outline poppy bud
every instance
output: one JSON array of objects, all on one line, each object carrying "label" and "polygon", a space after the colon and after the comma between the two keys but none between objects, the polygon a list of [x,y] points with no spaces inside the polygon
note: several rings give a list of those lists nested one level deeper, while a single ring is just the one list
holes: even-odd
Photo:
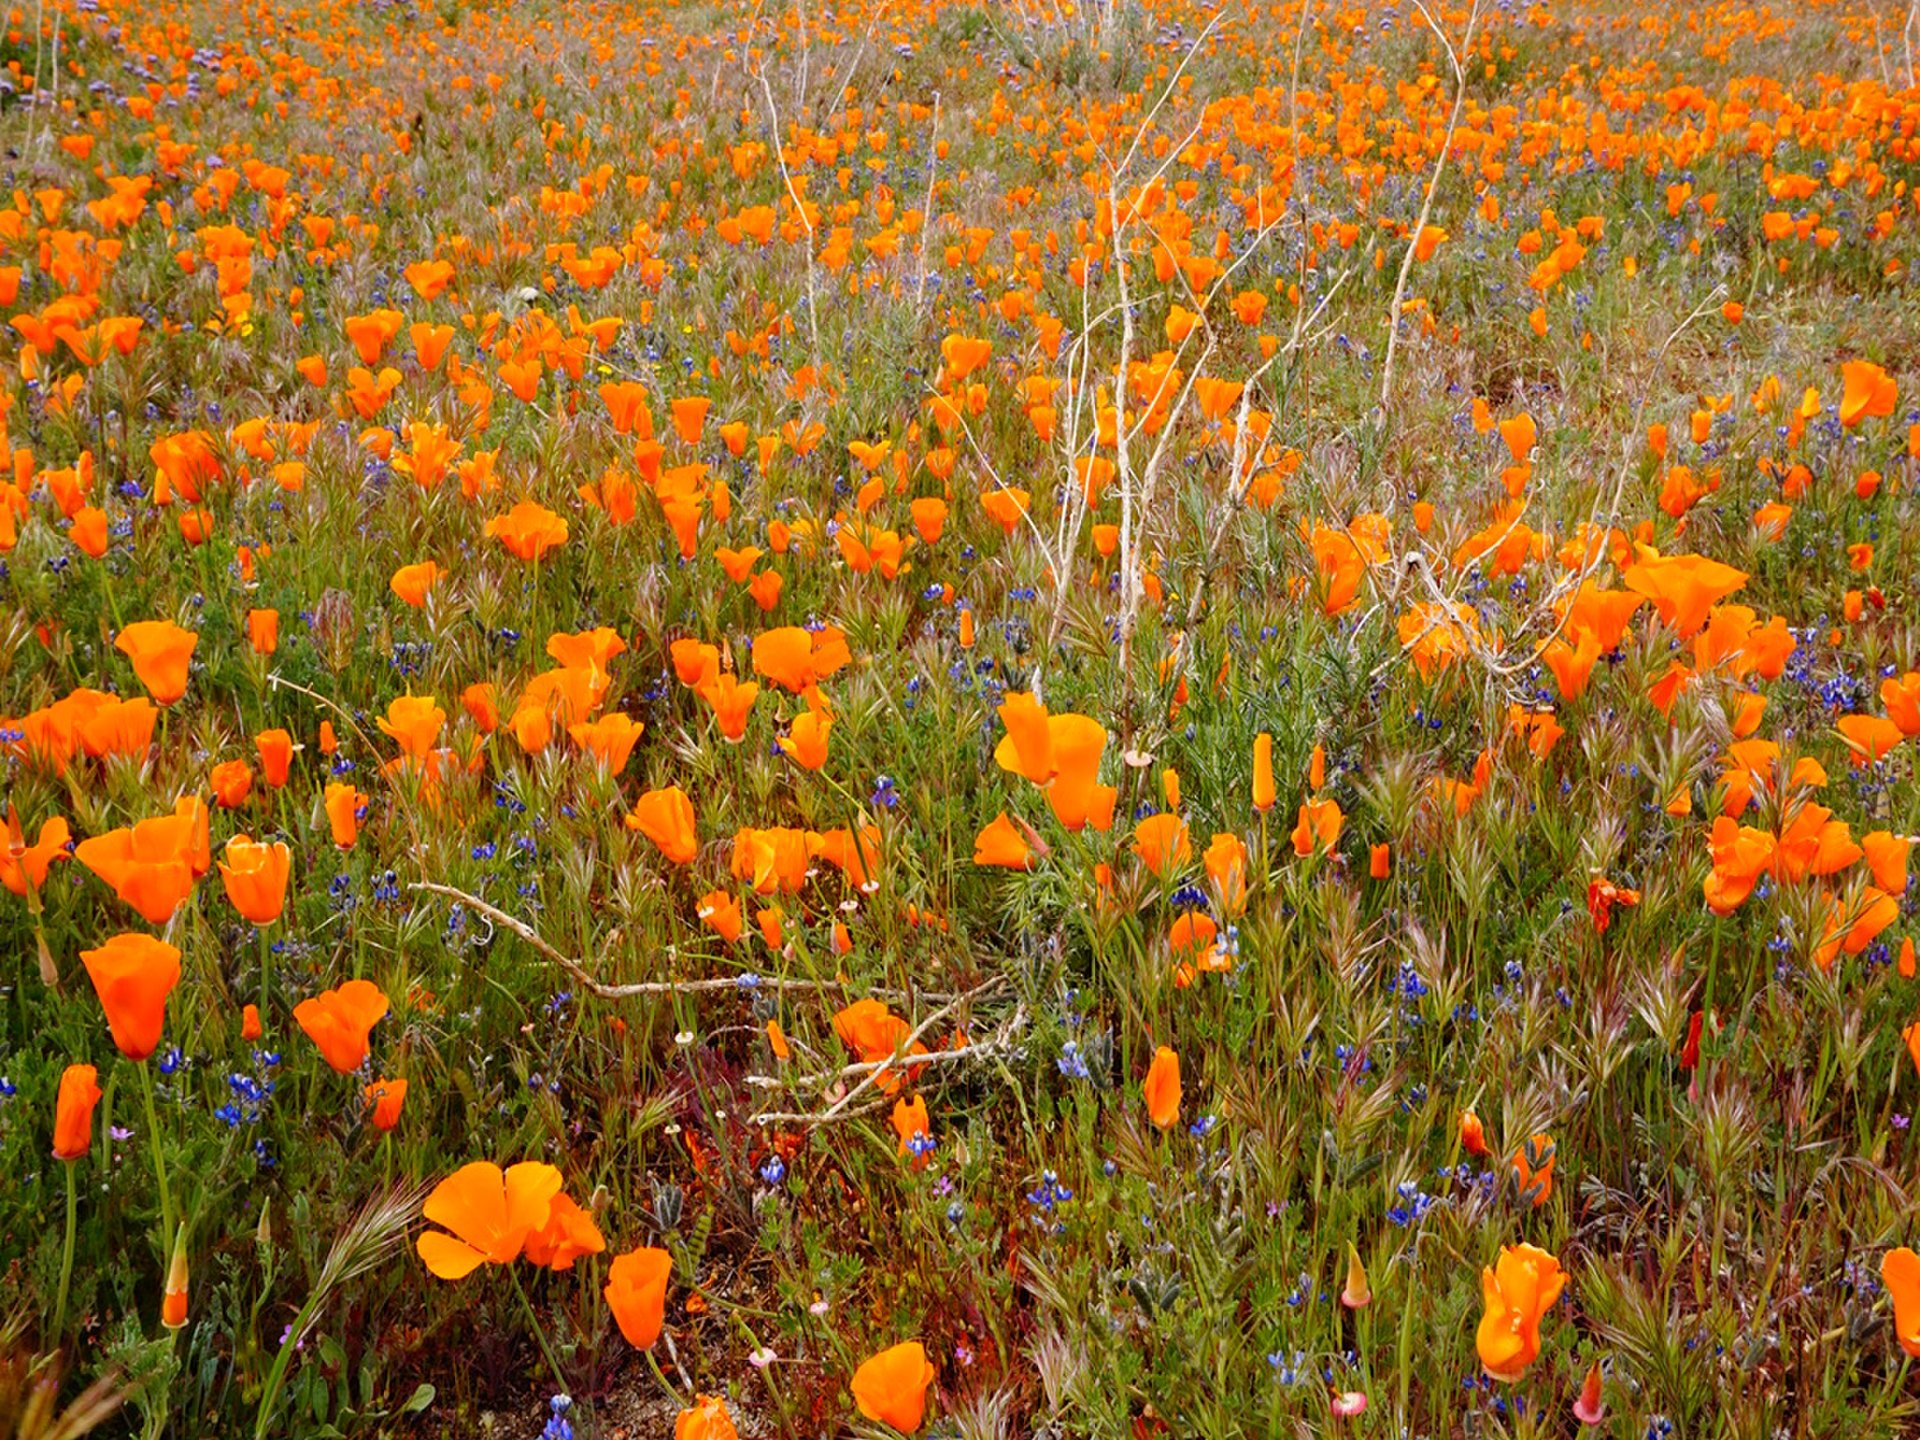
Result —
[{"label": "poppy bud", "polygon": [[76,1064],[67,1066],[59,1083],[54,1134],[53,1157],[63,1161],[71,1161],[85,1155],[91,1143],[91,1120],[94,1108],[103,1095],[97,1083],[97,1071],[93,1065]]},{"label": "poppy bud", "polygon": [[1585,1426],[1597,1426],[1604,1422],[1605,1416],[1602,1389],[1602,1371],[1599,1363],[1595,1361],[1588,1370],[1579,1396],[1573,1406],[1575,1417]]},{"label": "poppy bud", "polygon": [[1255,809],[1263,813],[1273,807],[1276,796],[1272,771],[1272,735],[1262,731],[1255,739],[1253,754],[1253,789],[1252,802]]},{"label": "poppy bud", "polygon": [[186,1251],[184,1223],[177,1227],[163,1298],[161,1317],[163,1325],[170,1330],[182,1329],[187,1322],[188,1267]]},{"label": "poppy bud", "polygon": [[264,1032],[257,1005],[248,1004],[243,1007],[242,1026],[242,1039],[248,1042],[258,1041]]},{"label": "poppy bud", "polygon": [[380,1079],[366,1085],[363,1092],[365,1101],[372,1111],[371,1119],[376,1129],[384,1133],[392,1130],[398,1124],[408,1089],[408,1082],[404,1079]]},{"label": "poppy bud", "polygon": [[1703,1025],[1703,1012],[1696,1011],[1690,1016],[1687,1037],[1681,1050],[1680,1065],[1683,1070],[1690,1071],[1696,1068],[1699,1062],[1701,1036]]},{"label": "poppy bud", "polygon": [[1460,1120],[1460,1137],[1463,1148],[1469,1153],[1477,1157],[1484,1158],[1489,1154],[1482,1123],[1473,1111],[1463,1111]]},{"label": "poppy bud", "polygon": [[1178,1121],[1182,1090],[1178,1056],[1170,1048],[1162,1046],[1157,1049],[1144,1084],[1144,1093],[1151,1122],[1158,1128],[1167,1130]]},{"label": "poppy bud", "polygon": [[1350,1242],[1346,1282],[1340,1297],[1342,1303],[1346,1308],[1358,1310],[1369,1304],[1372,1298],[1368,1277],[1356,1248]]}]

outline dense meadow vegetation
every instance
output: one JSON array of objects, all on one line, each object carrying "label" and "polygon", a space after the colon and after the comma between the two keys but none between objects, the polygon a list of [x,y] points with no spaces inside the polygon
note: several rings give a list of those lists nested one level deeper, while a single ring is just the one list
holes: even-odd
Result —
[{"label": "dense meadow vegetation", "polygon": [[0,692],[0,1436],[1088,1437],[1901,1436],[1920,1430],[1919,899],[1910,881],[1920,717],[1920,18],[1894,0],[1775,5],[1493,0],[764,0],[752,6],[625,0],[13,0],[0,35]]}]

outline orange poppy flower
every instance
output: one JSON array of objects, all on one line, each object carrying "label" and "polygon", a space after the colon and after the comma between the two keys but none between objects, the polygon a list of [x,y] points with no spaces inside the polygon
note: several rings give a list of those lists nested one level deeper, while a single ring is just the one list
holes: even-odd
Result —
[{"label": "orange poppy flower", "polygon": [[1602,876],[1590,879],[1588,901],[1591,923],[1596,934],[1603,934],[1610,928],[1613,907],[1617,905],[1628,907],[1636,906],[1641,902],[1638,890],[1617,886]]},{"label": "orange poppy flower", "polygon": [[914,1168],[924,1167],[927,1157],[926,1151],[931,1148],[932,1136],[929,1114],[924,1097],[916,1096],[910,1101],[903,1098],[896,1101],[891,1114],[891,1122],[897,1136],[897,1153],[902,1156],[912,1155]]},{"label": "orange poppy flower", "polygon": [[865,1063],[891,1058],[912,1031],[906,1019],[893,1014],[884,1002],[871,998],[865,998],[848,1005],[834,1015],[832,1022],[836,1037]]},{"label": "orange poppy flower", "polygon": [[672,1256],[663,1249],[643,1247],[616,1257],[611,1264],[603,1294],[624,1337],[638,1349],[648,1350],[657,1342],[663,1323],[666,1294],[672,1273]]},{"label": "orange poppy flower", "polygon": [[416,1239],[416,1250],[431,1273],[444,1280],[458,1281],[482,1264],[508,1265],[519,1257],[530,1233],[545,1224],[563,1181],[558,1169],[536,1161],[517,1164],[504,1171],[492,1162],[478,1161],[465,1166],[439,1183],[423,1204],[422,1217],[448,1231],[425,1231]]},{"label": "orange poppy flower", "polygon": [[1505,1383],[1517,1382],[1540,1353],[1539,1322],[1560,1297],[1567,1279],[1555,1256],[1527,1243],[1516,1247],[1502,1247],[1497,1265],[1482,1269],[1484,1314],[1476,1335],[1476,1347],[1486,1374]]},{"label": "orange poppy flower", "polygon": [[676,434],[687,446],[699,443],[712,402],[708,397],[682,397],[670,401],[670,409]]},{"label": "orange poppy flower", "polygon": [[980,500],[982,510],[1010,537],[1028,513],[1031,499],[1029,490],[1016,487],[998,487],[982,493]]},{"label": "orange poppy flower", "polygon": [[1856,360],[1844,364],[1842,368],[1844,387],[1838,417],[1844,427],[1852,428],[1865,418],[1877,418],[1891,415],[1898,402],[1898,384],[1881,366],[1870,362]]},{"label": "orange poppy flower", "polygon": [[824,765],[828,757],[828,740],[833,722],[831,717],[814,711],[807,711],[796,717],[789,728],[789,733],[778,741],[782,751],[804,769],[818,772]]},{"label": "orange poppy flower", "polygon": [[93,506],[82,506],[73,515],[68,537],[83,553],[94,559],[102,559],[106,553],[109,545],[107,517],[105,512]]},{"label": "orange poppy flower", "polygon": [[846,879],[864,892],[871,892],[879,886],[874,874],[879,862],[881,833],[875,825],[862,825],[857,830],[841,827],[822,832],[807,832],[805,842],[808,855],[825,861],[841,870]]},{"label": "orange poppy flower", "polygon": [[1849,956],[1861,954],[1884,931],[1899,919],[1900,907],[1897,899],[1868,884],[1851,901],[1833,901],[1828,905],[1822,943],[1815,953],[1815,961],[1824,970],[1829,970],[1842,951]]},{"label": "orange poppy flower", "polygon": [[180,978],[180,950],[145,934],[127,933],[114,936],[96,949],[82,951],[80,955],[105,1012],[116,1047],[130,1060],[145,1061],[157,1048],[164,1027],[166,1000]]},{"label": "orange poppy flower", "polygon": [[670,655],[677,677],[683,685],[696,689],[719,675],[720,653],[718,647],[687,636],[674,641],[670,647]]},{"label": "orange poppy flower", "polygon": [[153,703],[144,697],[128,700],[110,700],[97,705],[85,719],[80,732],[81,744],[88,754],[96,758],[122,756],[138,761],[145,759],[151,743],[157,712]]},{"label": "orange poppy flower", "polygon": [[415,609],[423,607],[429,592],[445,573],[435,561],[429,560],[398,567],[390,578],[389,587],[393,594]]},{"label": "orange poppy flower", "polygon": [[605,1250],[605,1240],[591,1216],[566,1194],[560,1193],[553,1196],[545,1222],[527,1235],[522,1256],[529,1262],[555,1271],[569,1271],[579,1256],[599,1254]]},{"label": "orange poppy flower", "polygon": [[404,755],[423,761],[435,746],[446,721],[446,712],[430,697],[408,696],[395,697],[389,704],[386,716],[377,720],[380,730],[395,741]]},{"label": "orange poppy flower", "polygon": [[549,636],[546,645],[546,653],[564,668],[604,672],[610,661],[627,650],[626,643],[612,627],[601,626],[591,630],[574,633],[557,632]]},{"label": "orange poppy flower", "polygon": [[353,785],[330,781],[325,790],[324,801],[333,843],[341,849],[351,849],[357,840],[366,799]]},{"label": "orange poppy flower", "polygon": [[245,761],[236,759],[216,765],[209,775],[209,784],[218,805],[224,809],[234,809],[244,802],[251,790],[253,776],[251,768]]},{"label": "orange poppy flower", "polygon": [[1556,1148],[1552,1140],[1546,1134],[1536,1134],[1511,1157],[1509,1164],[1514,1173],[1518,1195],[1533,1208],[1538,1208],[1550,1199]]},{"label": "orange poppy flower", "polygon": [[701,1394],[696,1396],[692,1406],[681,1410],[676,1417],[674,1440],[739,1440],[738,1434],[723,1400],[718,1397]]},{"label": "orange poppy flower", "polygon": [[625,767],[633,749],[645,727],[624,713],[615,711],[597,720],[577,722],[569,726],[568,733],[575,743],[592,755],[612,775],[618,775]]},{"label": "orange poppy flower", "polygon": [[1220,901],[1221,913],[1229,919],[1237,917],[1245,910],[1249,856],[1245,845],[1238,836],[1230,833],[1216,833],[1203,855],[1203,863]]},{"label": "orange poppy flower", "polygon": [[1316,522],[1310,530],[1308,539],[1315,558],[1315,567],[1321,588],[1320,609],[1328,616],[1340,614],[1354,603],[1361,583],[1375,557],[1352,529],[1331,528]]},{"label": "orange poppy flower", "polygon": [[817,679],[813,659],[815,639],[806,629],[795,626],[765,631],[754,638],[752,648],[752,668],[754,673],[795,694],[800,694]]},{"label": "orange poppy flower", "polygon": [[296,749],[289,732],[283,729],[271,729],[256,735],[255,741],[263,778],[271,788],[281,788],[287,783],[292,755]]},{"label": "orange poppy flower", "polygon": [[1031,866],[1032,851],[1027,841],[1003,810],[976,837],[973,860],[976,866],[1026,870]]},{"label": "orange poppy flower", "polygon": [[1016,692],[1007,696],[996,712],[1008,731],[994,751],[995,762],[1003,769],[1020,775],[1036,785],[1047,785],[1054,775],[1054,760],[1048,711],[1031,694]]},{"label": "orange poppy flower", "polygon": [[366,1085],[363,1094],[365,1104],[372,1110],[371,1119],[375,1127],[382,1132],[392,1131],[399,1122],[408,1090],[408,1082],[405,1078],[375,1080]]},{"label": "orange poppy flower", "polygon": [[747,721],[760,687],[754,682],[740,683],[732,673],[723,673],[703,684],[698,692],[713,710],[723,738],[736,743],[744,738]]},{"label": "orange poppy flower", "polygon": [[150,819],[82,841],[74,850],[75,858],[114,889],[117,895],[154,925],[165,924],[192,889],[195,879],[210,866],[206,806],[193,796],[180,801],[173,815]]},{"label": "orange poppy flower", "polygon": [[453,278],[454,266],[442,258],[408,264],[404,269],[403,274],[409,284],[422,299],[430,301],[438,298]]},{"label": "orange poppy flower", "polygon": [[1773,864],[1775,844],[1772,834],[1741,825],[1729,815],[1716,817],[1709,839],[1713,870],[1703,883],[1704,899],[1713,913],[1724,916],[1733,913],[1748,897],[1760,878]]},{"label": "orange poppy flower", "polygon": [[886,1424],[905,1434],[917,1433],[925,1419],[926,1391],[937,1374],[918,1341],[899,1344],[868,1358],[855,1371],[849,1386],[861,1415]]},{"label": "orange poppy flower", "polygon": [[1429,224],[1421,227],[1415,239],[1414,254],[1417,262],[1424,263],[1432,258],[1438,247],[1450,238],[1449,233],[1441,227]]},{"label": "orange poppy flower", "polygon": [[52,816],[42,822],[36,844],[25,846],[23,834],[19,833],[17,815],[9,814],[9,844],[0,845],[0,881],[15,896],[27,896],[30,886],[35,893],[44,888],[51,863],[69,858],[70,833],[68,823],[63,817]]},{"label": "orange poppy flower", "polygon": [[1888,1251],[1883,1260],[1879,1273],[1893,1303],[1895,1336],[1905,1354],[1920,1359],[1920,1256],[1907,1246]]},{"label": "orange poppy flower", "polygon": [[1879,692],[1889,718],[1906,738],[1920,737],[1920,671],[1910,671],[1897,679],[1889,678],[1883,682]]},{"label": "orange poppy flower", "polygon": [[727,891],[717,889],[704,894],[697,903],[696,912],[699,919],[729,944],[736,942],[745,928],[739,904]]},{"label": "orange poppy flower", "polygon": [[52,1155],[58,1160],[71,1161],[86,1155],[91,1143],[91,1122],[94,1109],[103,1094],[97,1083],[97,1069],[90,1064],[70,1064],[63,1072],[58,1088]]},{"label": "orange poppy flower", "polygon": [[247,616],[247,629],[249,645],[256,654],[266,657],[273,655],[277,648],[279,629],[279,612],[273,609],[251,609]]},{"label": "orange poppy flower", "polygon": [[1860,841],[1862,853],[1874,877],[1874,884],[1891,896],[1904,896],[1908,886],[1908,856],[1913,841],[1884,830],[1865,834]]},{"label": "orange poppy flower", "polygon": [[328,989],[299,1003],[294,1010],[294,1019],[319,1048],[330,1066],[338,1072],[347,1075],[359,1069],[368,1058],[370,1031],[389,1012],[389,998],[373,983],[364,979],[352,979],[336,989]]},{"label": "orange poppy flower", "polygon": [[1105,830],[1110,826],[1114,789],[1098,784],[1099,768],[1108,737],[1105,728],[1086,715],[1067,713],[1047,717],[1048,741],[1052,755],[1053,774],[1046,795],[1057,820],[1069,831],[1079,831],[1092,819],[1096,829]]},{"label": "orange poppy flower", "polygon": [[627,816],[624,823],[628,829],[643,834],[656,845],[672,864],[689,865],[697,857],[699,845],[696,816],[691,799],[676,785],[644,792],[636,801],[632,813]]},{"label": "orange poppy flower", "polygon": [[1692,637],[1706,620],[1711,607],[1742,588],[1749,578],[1745,572],[1698,555],[1666,556],[1643,554],[1625,575],[1627,589],[1644,596],[1682,639]]},{"label": "orange poppy flower", "polygon": [[1836,722],[1835,729],[1847,746],[1852,764],[1858,766],[1879,763],[1905,738],[1899,726],[1889,718],[1862,714],[1844,715]]},{"label": "orange poppy flower", "polygon": [[565,544],[569,530],[566,520],[534,501],[524,499],[503,516],[497,516],[487,521],[484,532],[488,538],[497,538],[510,553],[524,562],[534,562]]},{"label": "orange poppy flower", "polygon": [[1191,859],[1191,846],[1186,823],[1175,814],[1160,812],[1143,820],[1136,826],[1132,848],[1155,878],[1167,878]]},{"label": "orange poppy flower", "polygon": [[482,735],[492,734],[498,727],[500,720],[495,688],[490,682],[477,682],[466,687],[461,694],[461,707]]},{"label": "orange poppy flower", "polygon": [[730,872],[735,878],[748,880],[758,894],[797,893],[804,884],[811,854],[806,832],[789,827],[742,827],[735,835],[729,863]]},{"label": "orange poppy flower", "polygon": [[1310,856],[1317,847],[1331,853],[1337,844],[1344,818],[1338,802],[1329,800],[1308,800],[1301,805],[1296,826],[1292,832],[1291,839],[1296,855],[1302,857]]},{"label": "orange poppy flower", "polygon": [[917,533],[924,544],[931,546],[937,543],[942,534],[948,513],[947,501],[939,497],[921,497],[910,502],[909,511]]},{"label": "orange poppy flower", "polygon": [[244,835],[235,835],[225,846],[225,858],[219,867],[228,898],[241,915],[256,926],[265,926],[280,918],[283,912],[290,868],[290,850],[284,842],[256,843]]},{"label": "orange poppy flower", "polygon": [[123,627],[115,641],[115,648],[128,656],[142,685],[157,704],[171,706],[182,698],[186,692],[189,664],[199,638],[198,633],[184,629],[170,621],[138,621]]},{"label": "orange poppy flower", "polygon": [[1170,1047],[1160,1046],[1156,1050],[1144,1083],[1144,1093],[1150,1121],[1160,1130],[1167,1130],[1178,1121],[1182,1095],[1179,1057]]}]

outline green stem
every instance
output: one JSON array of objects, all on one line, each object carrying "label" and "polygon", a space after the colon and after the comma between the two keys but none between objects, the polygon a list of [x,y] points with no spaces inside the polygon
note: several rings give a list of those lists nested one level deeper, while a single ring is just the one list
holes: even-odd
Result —
[{"label": "green stem", "polygon": [[77,1183],[74,1171],[76,1162],[68,1159],[64,1164],[66,1192],[66,1219],[62,1263],[52,1330],[52,1341],[56,1347],[64,1337],[64,1324],[74,1255],[77,1220]]},{"label": "green stem", "polygon": [[517,1268],[510,1264],[508,1268],[513,1287],[560,1393],[569,1393],[561,1368],[550,1346],[544,1331],[519,1279]]},{"label": "green stem", "polygon": [[298,1343],[304,1334],[320,1292],[316,1289],[309,1297],[289,1328],[276,1356],[265,1385],[256,1417],[255,1440],[263,1440],[267,1433],[287,1370]]},{"label": "green stem", "polygon": [[272,974],[271,949],[267,925],[258,926],[260,971],[260,995],[259,1010],[263,1029],[268,1022]]},{"label": "green stem", "polygon": [[666,1376],[660,1366],[652,1348],[642,1351],[650,1367],[663,1389],[677,1404],[682,1403],[682,1398],[678,1390]]},{"label": "green stem", "polygon": [[143,1088],[144,1107],[149,1130],[149,1147],[152,1154],[161,1208],[162,1234],[161,1252],[163,1266],[171,1251],[172,1237],[175,1229],[174,1212],[167,1176],[155,1103],[156,1083],[150,1066],[143,1060],[140,1067],[146,1082]]}]

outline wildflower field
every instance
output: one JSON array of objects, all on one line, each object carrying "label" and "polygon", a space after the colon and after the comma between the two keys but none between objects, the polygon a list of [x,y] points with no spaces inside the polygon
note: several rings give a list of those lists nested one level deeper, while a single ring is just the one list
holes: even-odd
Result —
[{"label": "wildflower field", "polygon": [[1614,0],[764,0],[752,6],[624,0],[10,0],[0,42],[0,772],[0,1437],[890,1437],[1221,1440],[1279,1436],[1901,1437],[1920,1433],[1920,978],[1916,973],[1920,710],[1920,13],[1896,0],[1670,6]]}]

